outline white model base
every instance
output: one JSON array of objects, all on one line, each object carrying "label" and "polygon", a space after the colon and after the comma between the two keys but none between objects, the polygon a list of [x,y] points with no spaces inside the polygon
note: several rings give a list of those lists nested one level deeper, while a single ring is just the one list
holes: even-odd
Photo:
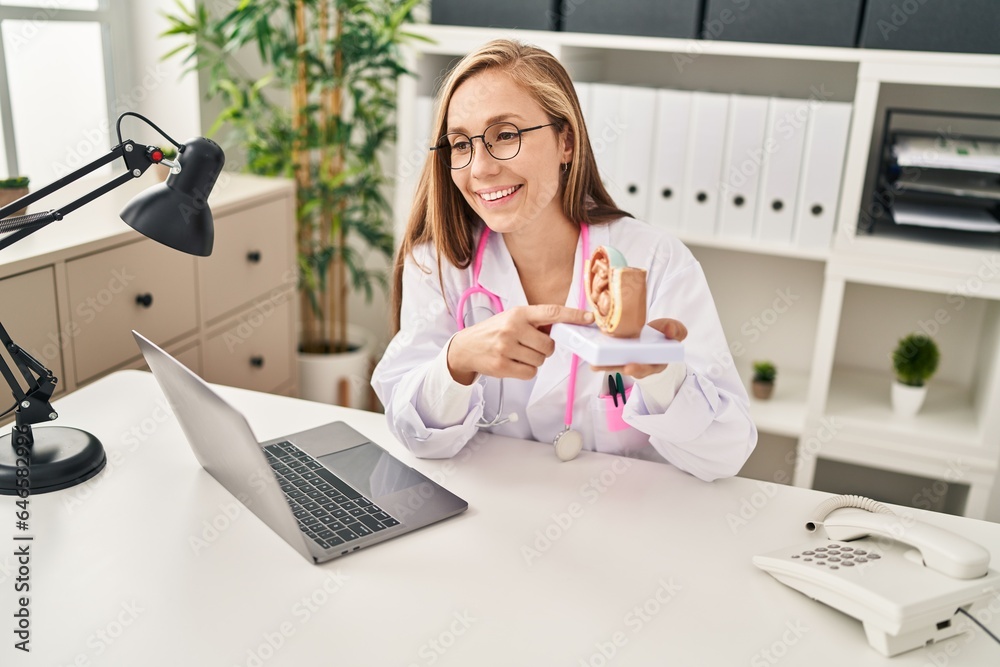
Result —
[{"label": "white model base", "polygon": [[551,327],[551,337],[555,342],[574,353],[592,366],[603,367],[623,366],[629,363],[654,364],[664,364],[684,361],[684,349],[682,343],[664,338],[664,334],[648,326],[642,329],[639,338],[631,339],[614,338],[603,333],[595,326],[582,326],[557,323]]}]

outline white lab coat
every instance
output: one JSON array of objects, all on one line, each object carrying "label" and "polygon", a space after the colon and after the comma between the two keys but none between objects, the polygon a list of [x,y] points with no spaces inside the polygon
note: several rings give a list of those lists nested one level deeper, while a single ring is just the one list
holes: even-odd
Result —
[{"label": "white lab coat", "polygon": [[[705,481],[737,474],[756,444],[757,433],[749,415],[747,393],[735,369],[703,271],[686,246],[668,232],[627,217],[609,224],[590,227],[590,251],[603,244],[621,250],[630,266],[647,269],[647,321],[667,317],[681,321],[689,329],[685,345],[686,375],[672,401],[660,414],[651,414],[642,399],[641,385],[634,386],[621,416],[630,428],[611,432],[607,425],[605,401],[598,396],[607,393],[607,372],[593,372],[582,360],[578,369],[572,427],[583,435],[583,449],[669,462]],[[464,419],[454,424],[435,424],[433,415],[419,414],[417,398],[427,373],[458,328],[453,315],[461,293],[472,285],[472,267],[460,271],[444,259],[442,265],[445,300],[441,293],[435,250],[426,244],[413,253],[424,271],[409,257],[404,266],[401,327],[373,374],[372,385],[385,407],[390,430],[419,458],[446,458],[456,455],[477,432],[480,419],[492,420],[498,408],[498,379],[482,376],[474,386]],[[504,416],[516,411],[519,420],[486,429],[492,433],[549,443],[563,430],[571,354],[559,347],[542,365],[533,380],[524,381],[508,378],[504,382]],[[500,296],[505,310],[527,304],[516,268],[500,235],[491,234],[484,256],[480,278],[481,286]],[[573,278],[566,305],[577,308],[581,276],[581,250],[578,242]],[[632,377],[624,377],[626,388],[634,385]],[[487,304],[485,297],[476,296],[476,304]]]}]

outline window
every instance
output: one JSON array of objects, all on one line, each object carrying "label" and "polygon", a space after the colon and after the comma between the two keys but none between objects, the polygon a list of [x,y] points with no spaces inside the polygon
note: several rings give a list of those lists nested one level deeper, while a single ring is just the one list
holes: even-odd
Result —
[{"label": "window", "polygon": [[107,152],[113,144],[114,120],[124,105],[116,98],[117,82],[125,79],[127,72],[116,71],[115,65],[129,62],[127,57],[114,60],[114,53],[128,54],[124,0],[0,0],[0,168],[0,178],[11,176],[29,176],[34,187],[46,184],[90,162]]}]

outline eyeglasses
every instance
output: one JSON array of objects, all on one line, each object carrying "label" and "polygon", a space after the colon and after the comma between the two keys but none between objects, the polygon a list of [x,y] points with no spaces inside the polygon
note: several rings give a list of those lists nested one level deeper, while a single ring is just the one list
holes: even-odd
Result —
[{"label": "eyeglasses", "polygon": [[430,150],[435,151],[445,166],[454,170],[461,169],[471,164],[474,152],[473,139],[480,138],[487,152],[497,160],[508,160],[514,158],[519,152],[521,145],[521,135],[528,132],[555,125],[552,123],[521,129],[509,122],[500,122],[487,127],[482,134],[471,137],[463,133],[454,132],[443,135]]}]

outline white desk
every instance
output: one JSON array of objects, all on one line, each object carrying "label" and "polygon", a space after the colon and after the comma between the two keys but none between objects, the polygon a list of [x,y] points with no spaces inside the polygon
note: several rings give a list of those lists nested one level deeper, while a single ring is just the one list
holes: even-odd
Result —
[{"label": "white desk", "polygon": [[[453,461],[417,461],[389,435],[382,416],[231,388],[222,393],[248,415],[260,440],[341,418],[470,502],[469,511],[442,523],[320,566],[310,565],[198,466],[151,375],[125,370],[58,401],[59,423],[87,429],[102,439],[109,453],[108,469],[82,487],[31,497],[31,655],[14,650],[14,498],[0,500],[0,590],[0,665],[198,666],[425,665],[852,665],[1000,665],[1000,649],[979,630],[945,643],[886,660],[869,648],[860,623],[788,589],[752,565],[751,556],[806,541],[802,520],[827,494],[736,479],[707,484],[665,465],[585,453],[572,463],[559,463],[546,445],[486,436]],[[920,512],[923,520],[958,531],[990,548],[995,564],[1000,564],[1000,525]],[[541,530],[557,537],[529,563],[521,548],[533,547]],[[734,531],[726,517],[742,509],[750,519]],[[565,529],[552,516],[570,514],[577,515]],[[1000,598],[990,628],[1000,632]]]}]

